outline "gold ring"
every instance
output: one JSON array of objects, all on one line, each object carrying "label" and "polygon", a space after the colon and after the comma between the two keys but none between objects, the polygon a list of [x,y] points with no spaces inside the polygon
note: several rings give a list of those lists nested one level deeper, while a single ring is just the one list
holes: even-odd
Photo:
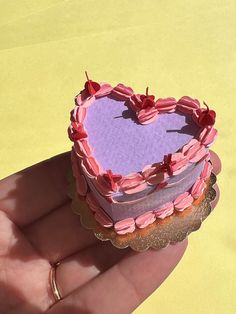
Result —
[{"label": "gold ring", "polygon": [[62,298],[57,285],[56,278],[56,270],[57,268],[60,264],[60,262],[56,262],[58,263],[53,264],[50,271],[50,282],[51,288],[55,301],[57,302],[61,300],[62,300]]}]

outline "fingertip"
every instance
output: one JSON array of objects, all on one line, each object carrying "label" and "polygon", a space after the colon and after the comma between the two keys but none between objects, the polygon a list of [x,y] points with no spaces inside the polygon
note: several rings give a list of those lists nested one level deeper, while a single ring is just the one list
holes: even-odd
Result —
[{"label": "fingertip", "polygon": [[167,247],[167,248],[172,249],[179,250],[183,250],[185,251],[188,245],[188,238],[186,237],[185,239],[181,241],[174,244],[172,244],[168,246]]},{"label": "fingertip", "polygon": [[216,195],[215,199],[211,202],[212,209],[214,209],[219,201],[220,196],[220,192],[219,188],[217,184],[214,185],[214,190],[216,191]]},{"label": "fingertip", "polygon": [[222,165],[221,161],[219,157],[214,151],[210,150],[210,158],[212,163],[213,169],[214,174],[217,175],[221,172],[222,166]]},{"label": "fingertip", "polygon": [[179,261],[181,259],[185,252],[187,248],[188,244],[188,238],[186,238],[180,242],[179,242],[174,245],[170,245],[169,247],[171,251],[172,249],[176,257],[177,261]]},{"label": "fingertip", "polygon": [[184,250],[185,251],[187,249],[188,245],[188,238],[185,238],[181,243],[180,241],[181,246]]},{"label": "fingertip", "polygon": [[155,251],[154,256],[152,256],[152,258],[157,260],[160,266],[161,265],[165,265],[166,268],[172,269],[178,264],[185,252],[187,248],[188,244],[188,238],[183,239],[185,240],[176,243],[167,245],[165,248],[158,250],[153,250],[151,251]]}]

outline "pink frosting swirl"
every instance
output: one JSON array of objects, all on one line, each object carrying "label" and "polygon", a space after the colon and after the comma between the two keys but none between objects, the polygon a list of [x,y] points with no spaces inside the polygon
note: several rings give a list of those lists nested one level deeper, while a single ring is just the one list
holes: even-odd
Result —
[{"label": "pink frosting swirl", "polygon": [[95,97],[97,98],[105,96],[110,94],[113,89],[113,88],[110,84],[106,83],[100,83],[100,89],[95,93]]},{"label": "pink frosting swirl", "polygon": [[210,162],[208,161],[206,161],[204,165],[204,167],[201,173],[200,177],[205,180],[206,179],[210,176],[211,173],[213,168]]},{"label": "pink frosting swirl", "polygon": [[192,187],[191,192],[191,194],[195,200],[196,199],[199,198],[200,194],[201,196],[206,186],[206,184],[204,180],[205,179],[198,178]]},{"label": "pink frosting swirl", "polygon": [[138,173],[134,173],[124,177],[120,182],[120,187],[123,192],[127,194],[131,194],[139,192],[144,190],[147,186],[147,185],[143,177]]},{"label": "pink frosting swirl", "polygon": [[206,157],[208,153],[204,146],[198,141],[196,139],[192,139],[189,144],[185,145],[183,149],[185,155],[191,163],[195,163],[198,162]]},{"label": "pink frosting swirl", "polygon": [[199,141],[204,145],[208,147],[212,145],[215,140],[217,136],[217,130],[214,128],[210,126],[211,127],[205,127],[202,131],[199,136]]},{"label": "pink frosting swirl", "polygon": [[95,100],[96,99],[95,96],[90,96],[86,98],[84,95],[88,95],[83,91],[82,90],[81,94],[79,94],[76,98],[76,105],[81,106],[85,107],[83,108],[88,108]]},{"label": "pink frosting swirl", "polygon": [[178,211],[183,211],[183,210],[191,205],[193,201],[193,197],[192,196],[189,192],[186,192],[182,194],[177,197],[174,202],[174,208]]},{"label": "pink frosting swirl", "polygon": [[117,234],[122,235],[129,233],[130,233],[134,232],[135,228],[135,222],[133,218],[128,218],[121,221],[117,222],[116,222],[114,226],[114,230],[115,230]]},{"label": "pink frosting swirl", "polygon": [[74,148],[77,155],[82,158],[85,157],[91,156],[92,152],[92,148],[91,147],[86,139],[81,139],[80,141],[74,142]]},{"label": "pink frosting swirl", "polygon": [[87,112],[86,108],[79,106],[75,106],[75,107],[71,112],[71,118],[70,118],[72,122],[84,123],[83,122],[86,116],[86,112]]},{"label": "pink frosting swirl", "polygon": [[172,215],[174,211],[174,206],[173,202],[168,202],[170,203],[167,203],[160,208],[155,210],[154,211],[156,218],[163,219],[167,217],[168,216]]},{"label": "pink frosting swirl", "polygon": [[184,113],[191,114],[197,109],[200,108],[200,104],[198,100],[196,99],[194,99],[188,96],[184,96],[178,100],[177,107],[178,110]]},{"label": "pink frosting swirl", "polygon": [[142,109],[136,113],[138,119],[141,124],[146,125],[144,124],[149,124],[153,122],[157,119],[158,115],[158,110],[155,108],[150,107]]},{"label": "pink frosting swirl", "polygon": [[118,84],[114,89],[113,87],[112,94],[116,98],[120,100],[126,100],[130,98],[133,94],[133,89],[122,84]]},{"label": "pink frosting swirl", "polygon": [[102,171],[101,167],[94,157],[90,156],[88,157],[83,159],[81,163],[81,166],[84,172],[88,177],[93,178],[98,176]]},{"label": "pink frosting swirl", "polygon": [[177,103],[175,98],[171,97],[167,98],[163,98],[165,99],[160,98],[156,101],[155,106],[160,113],[170,113],[175,111],[176,107],[176,103]]},{"label": "pink frosting swirl", "polygon": [[139,216],[135,219],[136,226],[139,228],[144,228],[149,225],[153,223],[156,219],[155,213],[153,211],[149,211]]}]

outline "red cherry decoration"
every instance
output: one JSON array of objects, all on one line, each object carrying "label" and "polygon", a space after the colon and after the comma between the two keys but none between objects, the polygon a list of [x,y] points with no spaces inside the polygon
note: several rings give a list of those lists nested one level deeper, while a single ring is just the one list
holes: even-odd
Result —
[{"label": "red cherry decoration", "polygon": [[146,95],[141,95],[140,98],[142,102],[142,109],[150,107],[154,107],[155,105],[155,101],[154,103],[155,96],[151,95],[148,95],[148,86],[146,89]]},{"label": "red cherry decoration", "polygon": [[84,87],[85,87],[85,89],[90,96],[94,95],[99,89],[100,91],[100,84],[89,79],[87,72],[86,70],[85,73],[87,80]]},{"label": "red cherry decoration", "polygon": [[215,122],[215,120],[216,114],[214,110],[210,110],[208,106],[204,101],[203,103],[206,107],[206,109],[200,112],[199,115],[198,120],[198,124],[202,126],[203,127],[209,126],[213,126]]}]

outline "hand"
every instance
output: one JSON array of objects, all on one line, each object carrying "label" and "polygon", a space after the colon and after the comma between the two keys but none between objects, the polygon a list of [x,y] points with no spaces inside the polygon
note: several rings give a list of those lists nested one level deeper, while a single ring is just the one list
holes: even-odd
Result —
[{"label": "hand", "polygon": [[[67,195],[67,181],[66,176],[70,166],[69,153],[64,153],[12,175],[0,181],[0,314],[25,314],[44,313],[53,314],[96,313],[130,313],[154,291],[167,277],[179,262],[187,246],[187,240],[159,251],[149,250],[143,253],[137,253],[128,249],[120,250],[115,248],[108,242],[104,243],[97,240],[91,232],[82,228],[78,216],[72,213],[70,206],[70,200]],[[49,282],[49,276],[51,264],[61,261],[56,273],[57,283],[63,299],[59,302],[55,303]],[[220,162],[216,154],[212,153],[212,160],[216,175],[220,170]]]}]

